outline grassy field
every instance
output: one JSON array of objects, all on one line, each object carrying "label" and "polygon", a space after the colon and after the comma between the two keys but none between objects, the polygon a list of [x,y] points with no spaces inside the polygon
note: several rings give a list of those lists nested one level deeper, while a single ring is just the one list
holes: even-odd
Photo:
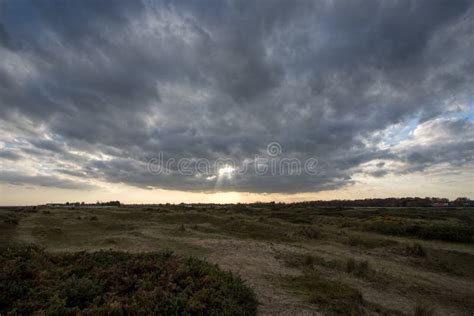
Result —
[{"label": "grassy field", "polygon": [[474,312],[474,210],[458,208],[315,208],[307,206],[262,204],[225,206],[209,209],[176,205],[147,207],[87,208],[0,208],[0,247],[33,244],[43,248],[52,255],[67,252],[108,250],[134,253],[171,251],[182,257],[190,256],[210,262],[242,278],[256,293],[259,314],[386,315],[469,315]]}]

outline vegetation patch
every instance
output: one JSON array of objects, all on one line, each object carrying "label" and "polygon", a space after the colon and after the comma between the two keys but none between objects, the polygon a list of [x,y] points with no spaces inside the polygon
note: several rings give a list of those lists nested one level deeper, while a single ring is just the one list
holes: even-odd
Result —
[{"label": "vegetation patch", "polygon": [[358,278],[361,278],[373,283],[384,284],[390,281],[393,281],[391,277],[383,272],[373,269],[367,260],[357,260],[350,258],[346,260],[339,258],[329,259],[311,254],[285,253],[287,254],[278,254],[276,258],[283,261],[286,266],[293,268],[297,268],[306,271],[314,270],[317,266],[348,273]]},{"label": "vegetation patch", "polygon": [[369,262],[366,260],[360,261],[356,261],[356,260],[352,258],[348,259],[348,260],[346,264],[346,271],[357,276],[366,276],[370,270]]},{"label": "vegetation patch", "polygon": [[406,247],[397,249],[397,253],[407,257],[408,263],[413,266],[429,270],[430,271],[443,273],[451,275],[474,279],[474,255],[467,253],[451,250],[447,250],[428,248],[423,247],[417,243],[413,243],[405,246]]},{"label": "vegetation patch", "polygon": [[36,247],[2,248],[0,254],[0,314],[29,314],[33,313],[50,314],[154,314],[181,315],[193,314],[228,315],[252,315],[256,313],[257,303],[254,292],[244,284],[242,280],[228,272],[222,272],[215,266],[193,258],[184,259],[167,252],[132,254],[128,253],[109,251],[69,253],[48,253]]},{"label": "vegetation patch", "polygon": [[360,291],[348,285],[338,281],[323,278],[317,270],[308,270],[302,276],[286,278],[286,286],[290,289],[298,294],[303,295],[309,302],[317,304],[322,308],[325,315],[365,315],[365,302]]},{"label": "vegetation patch", "polygon": [[342,242],[345,244],[355,247],[360,247],[372,249],[373,248],[389,247],[397,244],[397,242],[396,241],[383,238],[372,237],[368,236],[356,235],[358,236],[351,236],[346,239],[345,238]]},{"label": "vegetation patch", "polygon": [[430,316],[434,315],[434,310],[433,306],[425,302],[420,302],[420,301],[416,303],[414,313],[415,316]]},{"label": "vegetation patch", "polygon": [[308,239],[317,239],[321,238],[321,232],[317,229],[311,226],[306,226],[302,228],[301,228],[298,233],[301,236]]},{"label": "vegetation patch", "polygon": [[0,214],[0,227],[3,228],[5,227],[6,228],[10,226],[16,226],[18,225],[20,220],[19,217],[18,213],[17,213],[9,212],[11,213],[4,214]]},{"label": "vegetation patch", "polygon": [[413,244],[405,246],[405,254],[409,256],[420,257],[426,257],[427,255],[426,251],[421,245],[417,243],[413,243]]},{"label": "vegetation patch", "polygon": [[[375,298],[369,295],[363,305],[368,313],[389,315],[414,313],[417,299],[455,314],[467,314],[473,311],[473,290],[468,286],[474,278],[474,258],[471,245],[450,244],[436,241],[424,242],[419,239],[457,240],[474,224],[474,211],[470,208],[459,209],[453,208],[344,208],[314,207],[308,204],[269,204],[254,205],[230,205],[205,208],[176,205],[93,208],[16,208],[8,207],[0,208],[0,247],[12,247],[30,241],[53,251],[78,250],[95,251],[106,248],[136,252],[171,249],[178,254],[202,257],[211,253],[214,262],[222,262],[252,281],[256,288],[270,291],[271,283],[286,284],[287,278],[284,271],[297,271],[302,275],[311,275],[319,270],[321,282],[341,282],[352,288],[356,283],[381,294]],[[118,272],[100,275],[97,271],[92,278],[73,272],[63,272],[66,264],[54,266],[51,258],[60,258],[63,254],[47,254],[37,262],[17,259],[12,263],[0,262],[0,314],[30,314],[32,309],[44,314],[99,314],[116,313],[133,314],[150,314],[143,303],[157,295],[177,304],[166,312],[159,310],[158,314],[198,314],[190,294],[180,294],[184,286],[167,287],[163,280],[131,283],[129,293],[134,293],[129,300],[124,291],[120,292],[120,284],[134,280],[135,273],[122,269],[123,263],[116,259]],[[279,261],[277,269],[283,264],[293,269],[284,269],[275,277],[272,273],[268,281],[262,281],[269,273],[267,266],[258,267],[259,261],[248,261],[246,256],[255,255],[252,248],[260,245],[265,248],[258,260],[272,253]],[[324,314],[338,314],[321,298],[313,298]],[[84,307],[72,305],[82,293],[87,297],[95,297]],[[275,310],[274,302],[262,297],[261,311]],[[384,299],[399,295],[401,305],[395,305]],[[249,241],[250,251],[244,247],[233,248],[235,240],[242,245]],[[96,280],[106,280],[110,278],[118,278],[117,285],[110,281],[103,283]],[[309,290],[300,287],[298,291],[310,298]],[[177,263],[189,270],[184,260],[177,257]],[[5,299],[15,292],[16,304]],[[298,288],[296,279],[291,281],[291,289]],[[8,281],[15,272],[18,283]],[[57,282],[51,281],[54,274],[62,280]],[[156,284],[160,291],[148,292]],[[84,265],[70,263],[78,269]],[[406,309],[406,304],[413,305],[411,310]],[[138,279],[146,279],[139,272]],[[289,290],[287,295],[298,294]],[[23,280],[21,273],[28,276]],[[257,272],[261,278],[255,278]]]},{"label": "vegetation patch", "polygon": [[372,231],[383,234],[413,237],[431,240],[439,240],[451,242],[459,242],[470,243],[474,242],[474,225],[460,225],[442,224],[432,225],[410,224],[406,224],[386,221],[373,223],[367,226],[366,229]]}]

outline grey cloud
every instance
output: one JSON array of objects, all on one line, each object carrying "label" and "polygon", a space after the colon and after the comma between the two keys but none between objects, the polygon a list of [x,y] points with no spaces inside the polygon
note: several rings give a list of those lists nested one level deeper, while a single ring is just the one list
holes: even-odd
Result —
[{"label": "grey cloud", "polygon": [[5,29],[3,25],[0,20],[0,45],[4,46],[6,48],[12,48],[12,44],[9,35]]},{"label": "grey cloud", "polygon": [[10,150],[4,150],[4,149],[0,151],[0,158],[10,160],[16,161],[22,159],[22,156],[15,152]]},{"label": "grey cloud", "polygon": [[28,142],[37,148],[60,153],[60,152],[64,152],[64,150],[63,146],[59,143],[55,141],[51,140],[39,139],[32,139]]},{"label": "grey cloud", "polygon": [[39,186],[60,188],[67,189],[93,189],[97,187],[83,182],[79,182],[66,179],[62,179],[58,177],[54,176],[40,175],[29,175],[18,172],[8,171],[0,171],[0,182],[1,182],[13,185],[35,185]]},{"label": "grey cloud", "polygon": [[422,171],[434,165],[444,164],[448,164],[455,167],[460,167],[474,163],[474,122],[463,119],[452,119],[450,120],[437,120],[431,124],[427,125],[420,133],[424,141],[401,149],[396,157],[407,164],[408,166],[397,172],[404,173],[408,173],[418,171]]},{"label": "grey cloud", "polygon": [[[374,134],[418,116],[421,124],[453,112],[446,104],[455,101],[472,102],[474,78],[473,40],[474,8],[471,1],[406,1],[392,2],[368,0],[353,2],[315,1],[175,1],[83,1],[71,3],[62,1],[0,2],[0,56],[6,65],[15,64],[15,71],[0,65],[0,115],[6,120],[22,117],[34,127],[41,126],[49,135],[48,139],[38,130],[36,135],[27,134],[26,141],[32,147],[16,145],[23,154],[40,159],[57,159],[56,173],[140,186],[199,191],[216,191],[215,184],[195,177],[149,175],[146,168],[146,161],[161,152],[168,158],[233,158],[240,162],[262,154],[270,141],[278,141],[283,147],[282,157],[317,158],[325,172],[317,176],[283,177],[262,177],[251,174],[237,178],[218,189],[255,192],[309,192],[336,188],[353,183],[351,176],[361,164],[377,159],[405,161],[411,167],[399,172],[412,172],[443,163],[459,166],[469,162],[471,143],[451,143],[445,139],[424,148],[398,150],[377,148]],[[372,176],[383,176],[386,172],[382,165]],[[453,134],[466,135],[467,129],[459,128]],[[106,155],[108,159],[98,160],[99,155]],[[73,170],[62,165],[74,165]]]},{"label": "grey cloud", "polygon": [[388,174],[389,172],[386,170],[378,170],[374,171],[369,173],[369,174],[374,177],[382,177]]},{"label": "grey cloud", "polygon": [[56,171],[63,174],[80,178],[87,178],[87,174],[85,172],[81,171],[72,170],[66,169],[57,169]]}]

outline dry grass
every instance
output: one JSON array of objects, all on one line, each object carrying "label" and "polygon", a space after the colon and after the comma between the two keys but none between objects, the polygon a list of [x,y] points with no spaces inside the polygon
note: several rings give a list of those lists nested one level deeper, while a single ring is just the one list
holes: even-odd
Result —
[{"label": "dry grass", "polygon": [[261,314],[312,313],[316,310],[325,313],[415,314],[427,315],[426,306],[430,307],[429,312],[436,314],[468,314],[474,310],[474,245],[470,241],[474,218],[474,211],[466,209],[391,209],[387,208],[319,209],[265,205],[254,207],[232,206],[220,209],[194,209],[171,205],[151,207],[128,207],[101,209],[64,209],[0,208],[0,245],[36,244],[51,251],[91,251],[111,249],[133,252],[172,250],[179,254],[196,256],[216,263],[240,275],[255,289],[261,303],[259,310]]}]

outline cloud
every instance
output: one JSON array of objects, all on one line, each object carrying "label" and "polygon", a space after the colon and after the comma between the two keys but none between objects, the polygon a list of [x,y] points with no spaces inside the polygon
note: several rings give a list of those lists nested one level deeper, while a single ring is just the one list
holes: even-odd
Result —
[{"label": "cloud", "polygon": [[0,23],[0,45],[1,45],[7,48],[12,48],[11,41],[9,37],[9,35],[6,31],[2,23]]},{"label": "cloud", "polygon": [[18,154],[13,151],[9,150],[1,150],[0,153],[0,159],[4,159],[16,161],[16,160],[20,160],[22,157],[22,156]]},{"label": "cloud", "polygon": [[[471,163],[472,145],[472,120],[445,120],[450,114],[467,115],[471,108],[457,105],[473,101],[474,67],[472,30],[474,26],[474,7],[471,1],[411,1],[393,2],[366,0],[348,3],[333,1],[263,2],[241,1],[180,1],[117,1],[111,2],[83,1],[67,4],[61,1],[0,2],[0,117],[5,121],[3,141],[32,164],[47,166],[42,172],[55,179],[64,175],[113,183],[123,183],[144,188],[163,188],[194,191],[307,192],[334,189],[353,184],[352,176],[364,169],[362,165],[375,161],[396,161],[406,165],[397,171],[380,164],[380,170],[367,171],[368,176],[381,177],[389,172],[411,173],[444,163],[456,168]],[[276,140],[284,150],[279,158],[318,159],[320,171],[317,175],[283,176],[258,176],[254,170],[216,186],[215,182],[199,176],[183,176],[177,173],[157,176],[148,172],[147,161],[162,152],[165,158],[209,159],[230,158],[241,164],[265,153],[266,145]],[[397,125],[405,125],[416,117],[418,124],[410,141],[381,149],[377,137]],[[49,181],[21,175],[15,182],[34,183]],[[15,164],[11,151],[10,155],[9,168]]]},{"label": "cloud", "polygon": [[[415,171],[422,171],[432,166],[442,164],[446,164],[457,167],[461,170],[463,166],[472,166],[474,159],[474,123],[466,119],[436,119],[420,124],[414,131],[412,138],[400,144],[396,150],[398,153],[397,157],[407,165],[399,171],[402,173],[407,173]],[[463,169],[466,171],[470,169]]]},{"label": "cloud", "polygon": [[77,189],[81,190],[88,189],[88,190],[96,188],[96,187],[87,183],[74,181],[66,179],[53,176],[41,175],[30,175],[24,174],[20,172],[4,171],[0,171],[0,182],[1,182],[13,185],[22,185],[26,184],[47,187],[52,187],[66,189]]}]

